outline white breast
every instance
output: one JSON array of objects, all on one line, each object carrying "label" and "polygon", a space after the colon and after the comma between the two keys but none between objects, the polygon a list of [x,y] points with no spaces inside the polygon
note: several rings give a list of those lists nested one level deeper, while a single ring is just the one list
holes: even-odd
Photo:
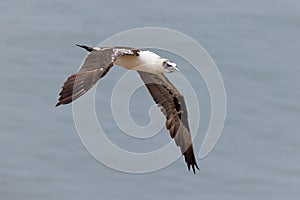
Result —
[{"label": "white breast", "polygon": [[157,73],[162,71],[162,60],[160,56],[152,52],[148,51],[141,51],[140,53],[139,51],[139,56],[134,56],[128,55],[120,56],[115,62],[115,64],[123,67],[127,69],[132,70],[143,71],[151,73]]}]

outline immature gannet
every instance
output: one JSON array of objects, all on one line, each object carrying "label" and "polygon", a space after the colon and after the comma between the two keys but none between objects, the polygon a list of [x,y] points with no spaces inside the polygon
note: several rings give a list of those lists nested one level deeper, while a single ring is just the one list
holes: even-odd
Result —
[{"label": "immature gannet", "polygon": [[194,173],[195,173],[195,168],[199,169],[194,155],[192,142],[188,120],[188,114],[183,96],[167,78],[163,73],[169,73],[178,71],[176,64],[167,59],[161,57],[151,51],[128,47],[96,47],[94,48],[82,45],[76,45],[83,48],[90,52],[79,71],[69,77],[63,84],[56,107],[60,105],[70,103],[84,94],[97,83],[99,79],[106,75],[114,64],[118,65],[130,70],[136,70],[139,74],[156,103],[161,109],[166,118],[166,127],[169,131],[170,135],[175,141],[176,145],[179,146],[187,164],[189,171],[191,166]]}]

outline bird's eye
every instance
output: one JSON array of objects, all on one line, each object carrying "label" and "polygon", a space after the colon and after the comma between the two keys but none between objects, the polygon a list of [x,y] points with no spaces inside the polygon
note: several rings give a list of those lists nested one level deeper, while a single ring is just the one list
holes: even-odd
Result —
[{"label": "bird's eye", "polygon": [[172,67],[172,65],[167,62],[165,62],[165,67]]}]

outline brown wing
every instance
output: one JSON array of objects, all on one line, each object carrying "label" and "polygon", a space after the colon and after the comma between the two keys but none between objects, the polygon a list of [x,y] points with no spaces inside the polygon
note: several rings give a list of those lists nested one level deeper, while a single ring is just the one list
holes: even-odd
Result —
[{"label": "brown wing", "polygon": [[83,65],[80,70],[76,73],[72,75],[65,81],[61,91],[59,94],[59,98],[56,107],[62,104],[67,104],[75,100],[87,92],[90,88],[94,86],[101,77],[105,76],[112,66],[114,62],[119,56],[124,55],[138,55],[138,49],[128,48],[124,47],[112,48],[105,48],[95,49],[81,45],[77,45],[91,52],[84,61]]},{"label": "brown wing", "polygon": [[166,126],[169,131],[170,135],[175,141],[176,145],[180,147],[182,154],[183,154],[189,170],[191,165],[194,173],[195,173],[195,168],[199,169],[197,165],[196,160],[194,154],[191,136],[188,122],[188,118],[187,111],[185,103],[184,98],[171,82],[163,74],[157,75],[138,71],[147,88],[154,100],[161,108],[162,106],[162,111],[166,117]]}]

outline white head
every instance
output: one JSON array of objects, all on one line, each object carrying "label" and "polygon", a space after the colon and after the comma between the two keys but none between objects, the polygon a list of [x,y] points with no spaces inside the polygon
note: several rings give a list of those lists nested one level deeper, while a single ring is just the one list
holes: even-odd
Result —
[{"label": "white head", "polygon": [[163,60],[161,64],[161,65],[163,69],[163,73],[179,72],[177,71],[179,71],[177,67],[176,63],[173,62],[167,59],[161,59]]},{"label": "white head", "polygon": [[161,73],[165,73],[178,72],[179,71],[176,66],[176,63],[164,58],[162,58],[158,55],[152,52],[148,51],[141,51],[139,57],[143,64],[136,70],[147,71],[153,73],[157,73],[157,72]]}]

